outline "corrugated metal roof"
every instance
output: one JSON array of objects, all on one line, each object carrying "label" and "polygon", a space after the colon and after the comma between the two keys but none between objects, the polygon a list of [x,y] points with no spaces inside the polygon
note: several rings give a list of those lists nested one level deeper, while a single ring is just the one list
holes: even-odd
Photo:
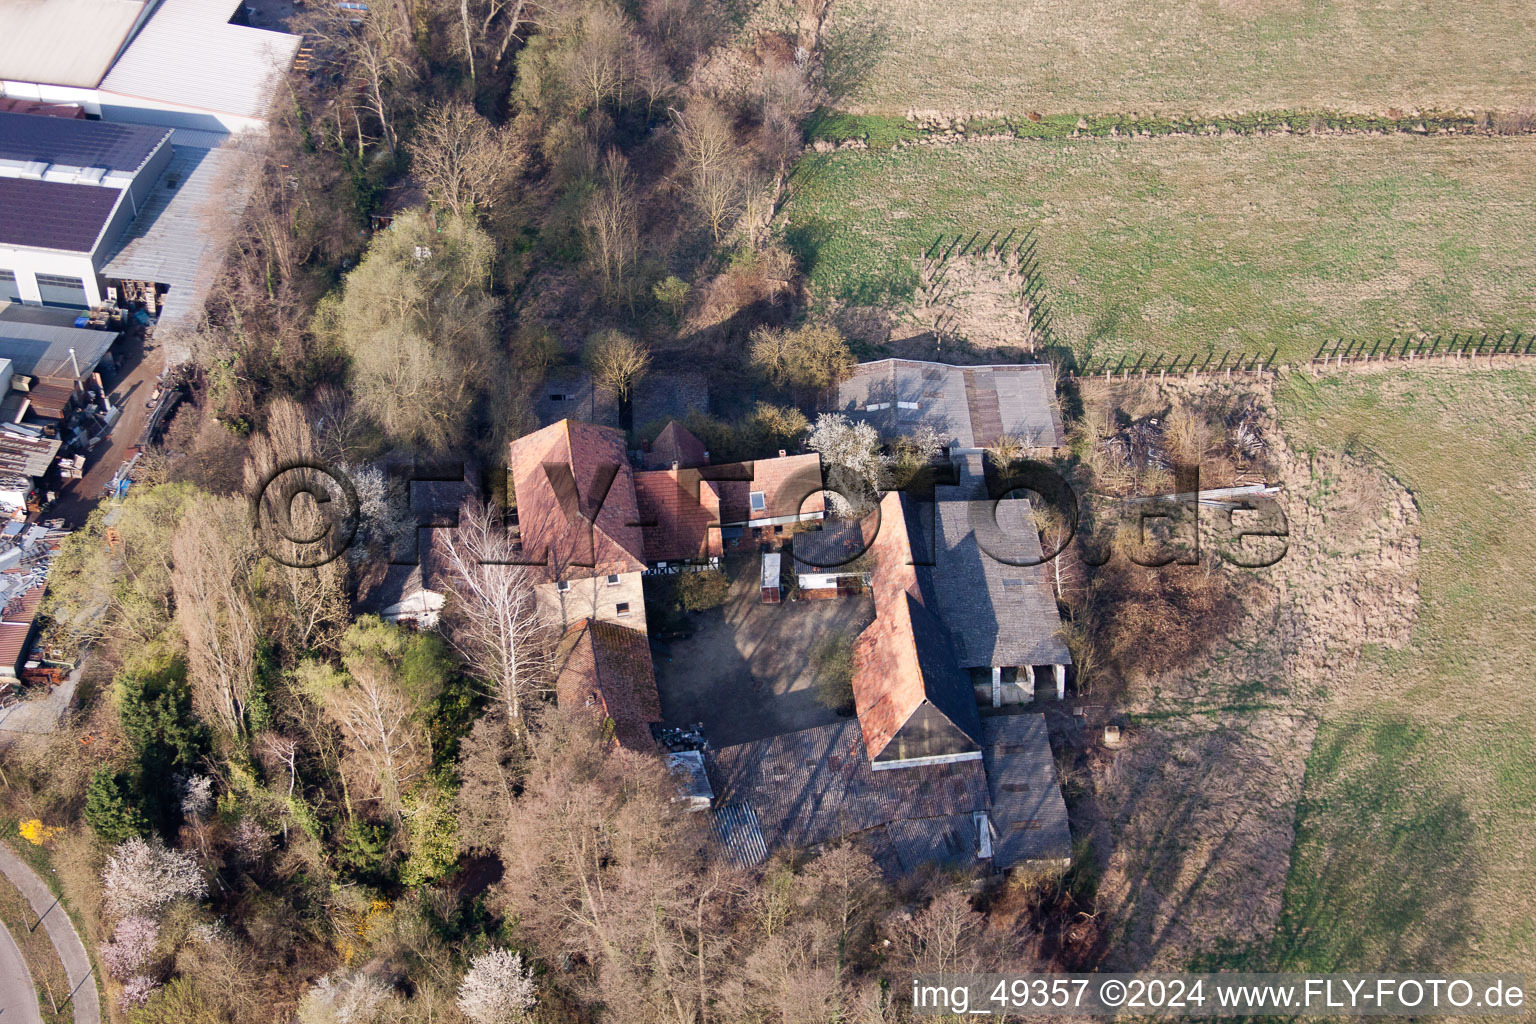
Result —
[{"label": "corrugated metal roof", "polygon": [[93,251],[123,194],[120,189],[90,185],[58,183],[25,178],[0,177],[0,238],[0,243],[55,251],[88,254]]},{"label": "corrugated metal roof", "polygon": [[933,573],[941,613],[952,634],[956,654],[962,667],[1071,665],[1070,654],[1060,634],[1061,622],[1053,590],[1049,582],[1030,503],[1023,498],[1003,501],[939,501],[936,505],[939,549]]},{"label": "corrugated metal roof", "polygon": [[[0,305],[0,358],[11,360],[15,374],[72,381],[88,376],[118,336],[118,332],[66,326],[46,317],[51,311],[11,304]],[[79,375],[74,371],[78,363]]]},{"label": "corrugated metal roof", "polygon": [[983,720],[987,743],[983,751],[992,806],[994,863],[1001,869],[1027,861],[1063,861],[1071,858],[1071,838],[1067,810],[1059,788],[1044,715],[1034,714],[989,716]]},{"label": "corrugated metal roof", "polygon": [[859,364],[828,403],[829,409],[872,424],[886,438],[911,434],[921,426],[932,427],[952,445],[962,448],[987,447],[1002,433],[1022,437],[1028,445],[1058,448],[1063,442],[1060,418],[1054,399],[1054,372],[1050,364],[1008,364],[964,366],[909,360],[889,359]]},{"label": "corrugated metal roof", "polygon": [[290,67],[301,40],[299,36],[227,23],[239,0],[165,0],[100,84],[103,91],[224,114],[264,119],[271,101],[277,77]]},{"label": "corrugated metal roof", "polygon": [[96,87],[112,66],[144,9],[144,0],[0,0],[0,22],[6,30],[0,34],[0,78],[13,81],[85,88]]},{"label": "corrugated metal roof", "polygon": [[751,867],[761,863],[767,859],[768,850],[756,813],[748,803],[737,803],[720,808],[714,815],[714,830],[729,859],[738,866]]},{"label": "corrugated metal roof", "polygon": [[104,267],[105,276],[116,279],[159,282],[169,287],[159,321],[162,326],[196,314],[218,271],[219,222],[236,218],[248,194],[247,183],[234,174],[239,151],[231,147],[212,149],[176,146],[166,171]]},{"label": "corrugated metal roof", "polygon": [[0,112],[0,160],[32,161],[77,167],[134,172],[141,168],[171,132],[169,128],[14,113]]}]

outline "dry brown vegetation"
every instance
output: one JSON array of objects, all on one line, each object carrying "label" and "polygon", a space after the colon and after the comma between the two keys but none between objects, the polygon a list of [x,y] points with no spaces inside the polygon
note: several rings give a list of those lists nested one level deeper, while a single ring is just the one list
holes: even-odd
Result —
[{"label": "dry brown vegetation", "polygon": [[1530,106],[1531,55],[1517,43],[1531,32],[1528,8],[1516,0],[1477,0],[1452,7],[1356,0],[1319,6],[1296,0],[1233,0],[1195,5],[1178,2],[1129,3],[1124,0],[985,0],[961,5],[935,0],[838,0],[829,29],[874,38],[870,75],[848,102],[854,109],[900,114],[913,109],[951,113],[989,111],[1210,113],[1284,109],[1332,109],[1382,112],[1391,108],[1510,109]]},{"label": "dry brown vegetation", "polygon": [[[1183,966],[1192,962],[1227,963],[1234,952],[1266,946],[1278,929],[1307,758],[1325,697],[1350,676],[1367,645],[1402,645],[1416,609],[1417,509],[1400,484],[1353,456],[1298,453],[1278,428],[1269,385],[1214,383],[1169,385],[1084,383],[1085,422],[1123,412],[1132,422],[1157,416],[1174,446],[1210,451],[1234,440],[1230,410],[1263,441],[1263,473],[1278,486],[1290,533],[1285,557],[1266,570],[1220,570],[1242,581],[1219,589],[1219,626],[1208,631],[1203,618],[1181,618],[1165,652],[1148,655],[1113,623],[1098,622],[1113,673],[1104,683],[1129,737],[1122,748],[1084,747],[1085,795],[1078,805],[1104,868],[1096,908],[1100,944],[1091,955],[1109,967]],[[1105,613],[1131,615],[1154,635],[1169,629],[1152,620],[1160,606],[1175,614],[1185,591],[1152,583],[1153,590]],[[1190,422],[1169,409],[1227,410],[1223,416]],[[1205,571],[1192,567],[1177,571],[1197,580]]]}]

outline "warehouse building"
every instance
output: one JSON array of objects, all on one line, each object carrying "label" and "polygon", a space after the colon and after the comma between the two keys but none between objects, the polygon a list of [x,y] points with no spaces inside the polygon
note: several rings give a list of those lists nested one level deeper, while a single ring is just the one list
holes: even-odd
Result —
[{"label": "warehouse building", "polygon": [[88,115],[109,121],[142,123],[223,135],[259,129],[264,126],[276,79],[292,65],[301,41],[297,35],[239,24],[244,9],[239,0],[0,0],[0,94],[8,100],[79,107]]},{"label": "warehouse building", "polygon": [[7,213],[0,221],[0,299],[18,303],[83,309],[99,305],[105,298],[104,266],[133,221],[146,206],[171,159],[170,129],[14,113],[0,113],[0,205]]}]

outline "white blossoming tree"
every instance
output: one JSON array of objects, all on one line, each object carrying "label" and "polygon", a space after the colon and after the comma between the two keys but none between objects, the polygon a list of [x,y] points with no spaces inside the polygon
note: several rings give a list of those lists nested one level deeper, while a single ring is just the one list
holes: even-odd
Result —
[{"label": "white blossoming tree", "polygon": [[167,848],[157,840],[152,842],[134,837],[120,845],[109,857],[103,872],[104,895],[108,910],[116,917],[142,915],[153,916],[163,907],[181,898],[200,899],[207,894],[207,883],[195,858],[190,854]]},{"label": "white blossoming tree", "polygon": [[503,949],[493,949],[472,959],[470,969],[461,980],[457,1000],[459,1010],[475,1024],[516,1024],[527,1019],[528,1013],[536,1003],[536,986],[530,971],[524,966],[521,953]]},{"label": "white blossoming tree", "polygon": [[838,518],[859,518],[868,513],[878,501],[878,496],[889,460],[882,452],[879,435],[873,426],[865,422],[854,422],[839,414],[823,414],[818,419],[807,440],[807,447],[820,455],[827,487],[826,495],[832,514]]},{"label": "white blossoming tree", "polygon": [[152,918],[140,915],[125,917],[118,922],[112,934],[112,940],[101,947],[101,958],[109,974],[125,981],[138,973],[154,958],[159,940],[159,924]]},{"label": "white blossoming tree", "polygon": [[372,1024],[383,1019],[383,1010],[391,992],[390,987],[379,978],[357,971],[335,973],[321,978],[300,1000],[298,1019],[301,1024]]}]

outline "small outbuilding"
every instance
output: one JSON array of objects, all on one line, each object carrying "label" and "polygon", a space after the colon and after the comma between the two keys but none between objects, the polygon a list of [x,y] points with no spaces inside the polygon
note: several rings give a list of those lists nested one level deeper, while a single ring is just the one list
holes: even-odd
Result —
[{"label": "small outbuilding", "polygon": [[781,586],[780,582],[781,562],[781,556],[779,552],[764,552],[762,563],[761,598],[763,603],[781,603]]}]

